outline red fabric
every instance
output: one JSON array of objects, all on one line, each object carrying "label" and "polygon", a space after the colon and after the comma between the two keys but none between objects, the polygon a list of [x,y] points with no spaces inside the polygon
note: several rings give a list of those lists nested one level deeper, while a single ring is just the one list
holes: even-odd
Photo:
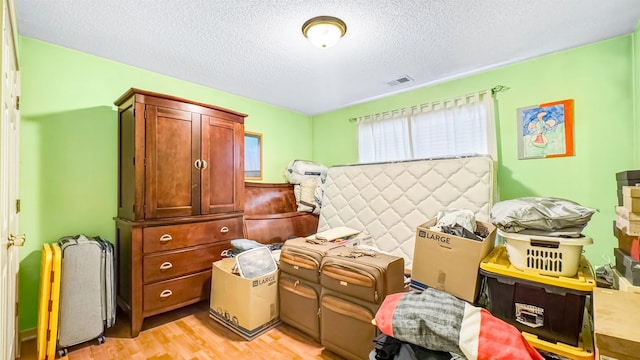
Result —
[{"label": "red fabric", "polygon": [[635,237],[632,241],[630,252],[630,256],[636,261],[640,261],[640,237]]},{"label": "red fabric", "polygon": [[380,331],[384,334],[388,336],[394,337],[393,332],[393,326],[392,322],[393,316],[399,302],[407,293],[397,293],[395,294],[391,294],[386,296],[375,316],[376,325]]},{"label": "red fabric", "polygon": [[544,360],[544,358],[532,347],[515,327],[495,317],[485,309],[481,309],[481,322],[478,346],[478,360],[486,359],[487,360],[506,360],[521,359]]}]

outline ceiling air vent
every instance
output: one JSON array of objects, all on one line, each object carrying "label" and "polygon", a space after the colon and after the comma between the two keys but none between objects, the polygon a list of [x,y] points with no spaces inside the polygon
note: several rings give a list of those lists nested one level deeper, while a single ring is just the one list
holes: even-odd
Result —
[{"label": "ceiling air vent", "polygon": [[407,75],[406,75],[392,81],[386,83],[390,86],[394,86],[405,83],[413,81],[413,79]]}]

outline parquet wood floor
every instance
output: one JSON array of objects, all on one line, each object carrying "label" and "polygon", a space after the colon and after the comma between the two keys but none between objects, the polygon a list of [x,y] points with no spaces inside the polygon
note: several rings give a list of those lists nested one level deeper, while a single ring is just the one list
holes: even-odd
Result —
[{"label": "parquet wood floor", "polygon": [[[107,331],[105,344],[98,345],[94,342],[71,347],[68,355],[61,360],[86,360],[131,359],[165,360],[184,359],[214,360],[239,359],[262,360],[286,359],[297,360],[310,359],[343,360],[340,356],[326,350],[316,341],[288,325],[282,324],[249,342],[212,320],[208,314],[208,302],[203,302],[171,312],[145,319],[143,330],[136,339],[129,338],[129,323],[127,317],[119,313],[115,326]],[[22,344],[21,360],[37,360],[36,343],[34,338]]]}]

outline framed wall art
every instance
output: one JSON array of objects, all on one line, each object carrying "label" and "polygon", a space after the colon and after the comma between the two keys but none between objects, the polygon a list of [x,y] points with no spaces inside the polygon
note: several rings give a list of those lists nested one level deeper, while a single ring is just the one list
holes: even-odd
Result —
[{"label": "framed wall art", "polygon": [[531,159],[570,156],[574,156],[573,139],[573,99],[568,99],[553,102],[525,107],[517,109],[518,127],[518,159]]}]

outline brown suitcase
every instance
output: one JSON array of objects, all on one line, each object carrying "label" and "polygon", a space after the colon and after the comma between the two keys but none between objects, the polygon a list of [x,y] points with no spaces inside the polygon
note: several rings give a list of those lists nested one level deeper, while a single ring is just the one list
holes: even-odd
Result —
[{"label": "brown suitcase", "polygon": [[328,289],[369,302],[379,304],[387,294],[402,292],[404,288],[404,258],[373,251],[366,251],[348,247],[329,250],[321,262],[320,282],[322,286]]},{"label": "brown suitcase", "polygon": [[326,349],[351,360],[367,360],[374,347],[373,341],[379,334],[377,327],[371,323],[380,305],[363,301],[323,288],[320,301],[321,325],[321,343]]},{"label": "brown suitcase", "polygon": [[287,240],[281,249],[280,262],[280,270],[296,277],[316,283],[319,283],[319,272],[322,259],[326,252],[334,248],[343,247],[344,245],[326,241],[318,241],[316,240],[310,241],[305,238],[300,237],[293,239]]},{"label": "brown suitcase", "polygon": [[320,341],[320,324],[319,311],[320,307],[319,303],[321,287],[318,283],[314,283],[300,279],[281,271],[279,283],[280,319],[284,322]]}]

